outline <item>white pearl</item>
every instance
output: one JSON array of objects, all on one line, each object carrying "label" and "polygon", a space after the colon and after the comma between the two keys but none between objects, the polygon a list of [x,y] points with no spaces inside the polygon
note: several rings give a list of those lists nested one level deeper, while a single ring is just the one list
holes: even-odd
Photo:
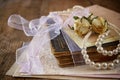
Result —
[{"label": "white pearl", "polygon": [[120,60],[120,55],[119,56],[118,54],[117,59]]},{"label": "white pearl", "polygon": [[95,62],[92,61],[90,64],[91,67],[94,67],[95,63]]},{"label": "white pearl", "polygon": [[90,57],[86,54],[84,55],[83,56],[84,59],[88,59]]},{"label": "white pearl", "polygon": [[97,47],[102,45],[102,43],[100,42],[96,42],[95,44]]},{"label": "white pearl", "polygon": [[101,47],[97,47],[97,50],[100,54],[102,52],[103,48]]},{"label": "white pearl", "polygon": [[104,49],[100,52],[103,54],[105,50]]},{"label": "white pearl", "polygon": [[103,53],[104,56],[108,55],[108,54],[107,50],[104,50]]},{"label": "white pearl", "polygon": [[114,49],[113,52],[114,55],[118,54],[118,50],[116,49]]},{"label": "white pearl", "polygon": [[102,63],[101,65],[102,69],[107,69],[107,63]]},{"label": "white pearl", "polygon": [[116,47],[118,48],[119,51],[120,49],[120,47]]},{"label": "white pearl", "polygon": [[112,63],[108,63],[108,69],[114,69],[114,64]]},{"label": "white pearl", "polygon": [[87,51],[86,50],[82,50],[81,53],[82,55],[87,54]]},{"label": "white pearl", "polygon": [[117,52],[120,52],[120,47],[115,48],[119,51]]},{"label": "white pearl", "polygon": [[104,35],[100,36],[103,38],[106,36]]},{"label": "white pearl", "polygon": [[99,38],[95,41],[98,42],[102,42],[104,40],[100,38]]},{"label": "white pearl", "polygon": [[100,63],[96,63],[94,67],[96,68],[94,69],[101,69],[101,64]]},{"label": "white pearl", "polygon": [[108,36],[109,33],[106,32],[104,35],[106,36],[104,37]]},{"label": "white pearl", "polygon": [[120,44],[116,45],[119,47],[120,47]]},{"label": "white pearl", "polygon": [[119,64],[119,60],[117,59],[116,59],[112,62],[115,64]]},{"label": "white pearl", "polygon": [[98,42],[102,42],[103,40],[104,39],[100,38],[96,41]]},{"label": "white pearl", "polygon": [[98,39],[99,38],[100,39],[101,38],[102,39],[106,36],[104,35],[99,35]]},{"label": "white pearl", "polygon": [[102,38],[102,35],[99,35],[98,38]]},{"label": "white pearl", "polygon": [[112,56],[113,54],[113,52],[112,51],[108,51],[108,56]]},{"label": "white pearl", "polygon": [[85,59],[85,62],[86,64],[90,64],[91,60],[89,59]]}]

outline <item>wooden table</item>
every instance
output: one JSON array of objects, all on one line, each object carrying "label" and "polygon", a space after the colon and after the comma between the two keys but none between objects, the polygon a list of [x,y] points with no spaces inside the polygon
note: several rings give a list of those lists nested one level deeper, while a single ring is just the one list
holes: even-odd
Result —
[{"label": "wooden table", "polygon": [[[5,75],[5,74],[9,69],[15,61],[15,52],[17,48],[21,47],[22,43],[26,41],[30,41],[32,38],[30,37],[26,37],[23,32],[12,28],[8,27],[7,23],[8,17],[12,14],[19,14],[25,18],[29,20],[36,18],[38,18],[43,15],[47,15],[50,11],[54,11],[63,10],[68,8],[72,8],[75,5],[81,5],[85,7],[90,6],[96,4],[97,4],[110,9],[120,13],[120,0],[59,0],[61,1],[57,0],[0,0],[0,80],[37,80],[39,79],[31,78],[15,78],[8,76]],[[43,80],[42,78],[41,80]]]}]

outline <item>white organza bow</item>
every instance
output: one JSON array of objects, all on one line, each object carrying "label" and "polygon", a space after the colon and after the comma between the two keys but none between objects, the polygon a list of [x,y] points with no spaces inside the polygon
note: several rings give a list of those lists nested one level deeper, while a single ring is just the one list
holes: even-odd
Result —
[{"label": "white organza bow", "polygon": [[[11,15],[8,20],[8,25],[14,28],[21,30],[23,30],[26,35],[29,36],[34,36],[32,40],[29,44],[30,45],[25,45],[21,48],[19,48],[16,52],[16,61],[19,65],[20,63],[21,68],[20,72],[31,73],[35,73],[37,74],[44,73],[43,71],[42,64],[41,64],[39,56],[44,50],[43,46],[49,41],[54,38],[61,33],[59,31],[62,27],[63,22],[62,20],[59,15],[58,15],[55,13],[51,13],[47,16],[43,16],[39,19],[35,19],[30,21],[28,21],[19,15]],[[23,60],[19,60],[20,58],[21,53],[24,54],[24,57],[27,57]],[[50,34],[50,39],[49,37],[46,41],[46,36],[47,38]]]},{"label": "white organza bow", "polygon": [[[41,55],[45,52],[44,46],[49,43],[47,42],[50,41],[52,39],[53,39],[60,34],[60,30],[63,26],[67,26],[68,24],[73,25],[73,22],[70,21],[73,21],[73,17],[74,15],[81,16],[87,16],[89,15],[89,11],[88,9],[82,10],[81,9],[81,8],[77,9],[74,9],[71,13],[69,17],[63,22],[63,20],[59,14],[61,14],[56,12],[52,12],[47,16],[42,16],[41,18],[37,19],[36,19],[29,21],[25,19],[19,15],[11,15],[8,20],[8,25],[13,28],[20,30],[23,30],[26,35],[29,36],[34,36],[30,43],[28,44],[23,45],[23,47],[22,47],[18,49],[17,48],[16,55],[16,63],[20,65],[20,72],[26,73],[29,74],[43,74],[44,72],[43,68],[42,63],[40,60],[40,55]],[[22,58],[21,60],[21,57],[26,57],[24,59]],[[50,37],[48,38],[45,37]],[[22,53],[22,56],[21,55]]]}]

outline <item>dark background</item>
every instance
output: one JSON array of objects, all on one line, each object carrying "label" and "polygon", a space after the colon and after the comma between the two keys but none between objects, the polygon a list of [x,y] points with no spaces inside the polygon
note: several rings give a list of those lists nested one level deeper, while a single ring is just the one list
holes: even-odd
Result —
[{"label": "dark background", "polygon": [[37,80],[39,79],[29,78],[14,78],[9,76],[5,76],[5,74],[9,69],[15,61],[15,52],[17,48],[21,47],[22,43],[26,41],[31,40],[31,37],[26,37],[23,32],[12,28],[8,27],[7,23],[8,17],[12,14],[19,14],[25,18],[29,20],[36,18],[38,18],[43,15],[47,15],[50,11],[54,11],[65,10],[69,8],[71,8],[75,5],[80,5],[85,7],[90,6],[96,4],[98,4],[99,5],[115,11],[119,13],[120,13],[120,0],[0,0],[0,80]]}]

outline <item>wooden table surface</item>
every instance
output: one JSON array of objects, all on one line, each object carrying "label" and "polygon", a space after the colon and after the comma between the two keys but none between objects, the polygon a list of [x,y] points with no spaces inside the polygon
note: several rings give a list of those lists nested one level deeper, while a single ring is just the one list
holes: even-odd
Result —
[{"label": "wooden table surface", "polygon": [[[96,4],[100,5],[107,8],[115,11],[120,13],[120,0],[0,0],[0,80],[37,80],[39,79],[29,78],[15,78],[8,76],[5,75],[5,74],[9,69],[15,61],[15,52],[17,48],[21,47],[22,43],[26,41],[29,41],[33,38],[29,37],[26,37],[23,32],[12,28],[8,27],[7,23],[8,17],[12,14],[19,14],[25,18],[29,20],[36,18],[38,18],[43,15],[47,15],[50,11],[63,10],[68,8],[72,8],[75,5],[81,5],[85,7],[90,6]],[[38,80],[42,80],[44,79],[40,79]]]}]

